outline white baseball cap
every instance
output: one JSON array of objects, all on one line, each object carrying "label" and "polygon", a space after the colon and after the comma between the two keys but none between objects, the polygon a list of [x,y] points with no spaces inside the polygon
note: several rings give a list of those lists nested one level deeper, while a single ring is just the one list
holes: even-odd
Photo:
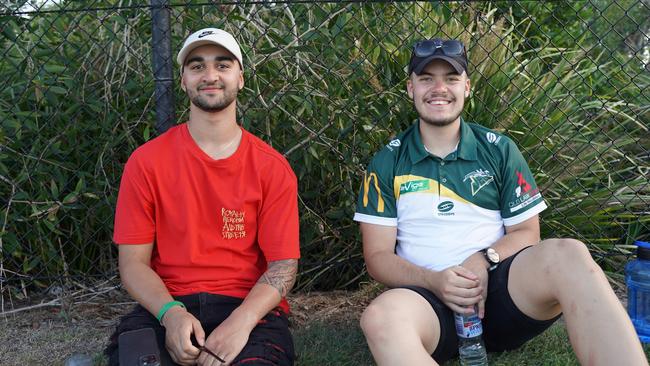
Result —
[{"label": "white baseball cap", "polygon": [[219,45],[223,47],[234,55],[239,62],[240,66],[243,71],[243,57],[239,45],[233,36],[229,33],[223,30],[216,28],[204,28],[190,35],[185,41],[177,56],[177,63],[181,66],[183,66],[185,59],[191,51],[200,46],[211,44]]}]

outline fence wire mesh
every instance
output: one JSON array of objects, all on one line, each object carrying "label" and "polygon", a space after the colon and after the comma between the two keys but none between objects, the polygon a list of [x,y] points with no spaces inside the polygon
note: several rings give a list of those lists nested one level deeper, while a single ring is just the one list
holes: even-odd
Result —
[{"label": "fence wire mesh", "polygon": [[[6,1],[0,7],[0,77],[5,81],[0,93],[0,197],[2,205],[0,243],[0,283],[3,292],[24,293],[74,279],[115,276],[117,252],[111,242],[114,208],[123,164],[135,148],[156,135],[156,123],[152,31],[171,33],[172,59],[187,35],[201,27],[215,26],[231,31],[240,42],[245,58],[245,89],[240,94],[238,112],[241,123],[285,155],[298,176],[302,253],[298,289],[352,288],[366,279],[357,227],[351,220],[364,168],[376,151],[417,117],[405,90],[406,70],[411,47],[416,40],[438,36],[462,39],[468,47],[472,93],[466,105],[465,118],[505,133],[518,142],[550,207],[541,215],[542,237],[575,237],[587,243],[599,263],[617,278],[634,239],[650,239],[650,140],[648,136],[650,68],[650,0],[446,2],[172,2],[163,8],[170,12],[171,30],[152,23],[152,7],[139,1]],[[177,122],[188,118],[188,101],[178,84],[178,73],[173,71]]]}]

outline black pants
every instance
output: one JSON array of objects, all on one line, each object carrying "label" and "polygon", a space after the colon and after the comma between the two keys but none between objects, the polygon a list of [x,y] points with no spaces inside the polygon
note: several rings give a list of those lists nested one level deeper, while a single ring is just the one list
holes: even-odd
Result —
[{"label": "black pants", "polygon": [[[496,269],[489,273],[488,288],[488,293],[485,305],[485,316],[482,321],[483,331],[483,338],[487,350],[491,352],[498,352],[514,350],[541,333],[553,324],[562,314],[548,320],[536,320],[529,317],[516,307],[508,291],[508,283],[510,267],[514,258],[524,250],[531,247],[527,247],[500,263]],[[440,339],[437,347],[432,356],[438,363],[442,363],[458,355],[458,338],[456,334],[453,312],[429,290],[414,286],[405,286],[405,288],[415,291],[423,297],[430,303],[440,322]]]},{"label": "black pants", "polygon": [[[233,360],[232,365],[293,365],[294,359],[294,350],[293,341],[288,328],[288,320],[286,315],[281,309],[277,308],[267,314],[256,326],[251,333],[247,343],[239,355]],[[222,322],[242,303],[243,299],[226,296],[204,293],[192,294],[194,295],[179,296],[174,299],[184,303],[188,312],[194,315],[200,322],[207,336]],[[155,332],[163,364],[174,364],[165,346],[166,329],[159,324],[156,318],[140,305],[136,305],[133,311],[122,318],[116,330],[110,338],[110,343],[104,352],[109,358],[109,365],[119,365],[118,337],[122,332],[151,327]]]}]

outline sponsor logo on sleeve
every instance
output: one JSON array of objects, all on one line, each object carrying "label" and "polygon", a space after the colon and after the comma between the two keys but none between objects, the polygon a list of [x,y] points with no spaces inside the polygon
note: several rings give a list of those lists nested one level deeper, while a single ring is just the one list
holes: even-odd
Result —
[{"label": "sponsor logo on sleeve", "polygon": [[384,202],[379,185],[378,178],[375,172],[364,175],[364,179],[363,190],[364,188],[363,203],[364,207],[368,206],[370,186],[371,180],[372,182],[374,177],[374,186],[377,193],[377,206],[376,210],[380,213],[384,212]]},{"label": "sponsor logo on sleeve", "polygon": [[230,209],[222,208],[221,213],[223,221],[222,233],[222,237],[228,240],[246,238],[245,221],[245,211]]},{"label": "sponsor logo on sleeve", "polygon": [[515,190],[516,196],[519,197],[523,194],[527,193],[531,188],[531,185],[526,181],[521,172],[517,171],[516,172],[518,180],[517,185],[517,186]]},{"label": "sponsor logo on sleeve", "polygon": [[501,138],[501,136],[497,136],[495,133],[491,132],[487,132],[486,134],[486,138],[488,142],[493,144],[496,145],[497,145]]},{"label": "sponsor logo on sleeve", "polygon": [[393,139],[386,145],[389,150],[393,151],[393,148],[397,148],[401,146],[401,141],[398,139]]},{"label": "sponsor logo on sleeve", "polygon": [[526,181],[522,173],[516,170],[517,179],[517,186],[514,193],[516,197],[513,201],[509,202],[510,213],[512,213],[523,209],[536,201],[541,198],[541,195],[538,188],[533,189],[531,185]]},{"label": "sponsor logo on sleeve", "polygon": [[494,181],[494,176],[490,174],[489,170],[480,169],[471,172],[465,175],[463,182],[470,181],[472,196],[474,196],[483,188],[489,184]]},{"label": "sponsor logo on sleeve", "polygon": [[437,205],[438,216],[451,216],[455,215],[455,213],[450,211],[452,211],[454,207],[454,203],[451,201],[444,201]]}]

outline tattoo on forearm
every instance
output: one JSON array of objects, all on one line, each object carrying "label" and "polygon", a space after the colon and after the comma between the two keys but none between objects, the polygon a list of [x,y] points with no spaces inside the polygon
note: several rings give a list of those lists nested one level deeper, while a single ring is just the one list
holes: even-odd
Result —
[{"label": "tattoo on forearm", "polygon": [[285,297],[291,289],[295,283],[298,265],[298,259],[288,259],[286,260],[282,260],[270,262],[266,271],[260,278],[257,283],[261,283],[270,285],[277,289],[282,297]]}]

